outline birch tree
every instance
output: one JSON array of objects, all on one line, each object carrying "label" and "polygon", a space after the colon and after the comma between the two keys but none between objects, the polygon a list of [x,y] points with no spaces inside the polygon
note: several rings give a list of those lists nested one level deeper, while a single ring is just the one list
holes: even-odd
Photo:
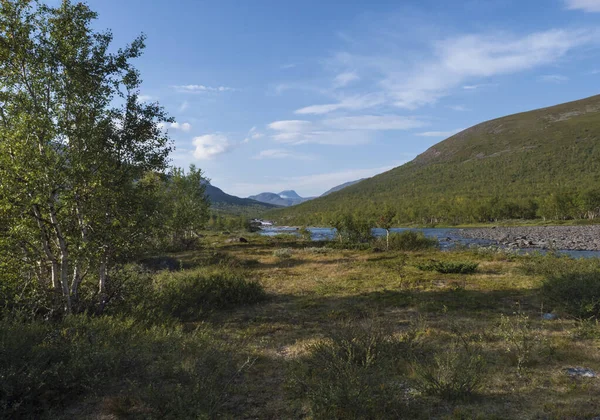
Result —
[{"label": "birch tree", "polygon": [[158,104],[142,104],[138,101],[140,76],[130,61],[140,56],[144,48],[143,35],[116,52],[109,52],[112,36],[111,32],[93,32],[91,25],[97,15],[86,5],[65,0],[59,7],[50,7],[34,0],[0,0],[0,219],[9,220],[8,225],[0,234],[9,236],[20,245],[23,260],[40,268],[40,278],[48,270],[51,286],[63,296],[66,311],[71,312],[78,295],[78,287],[85,278],[96,278],[100,296],[105,292],[108,270],[132,240],[143,240],[130,235],[144,219],[140,213],[141,191],[135,184],[147,171],[164,171],[170,150],[170,141],[161,128],[161,123],[173,122]]}]

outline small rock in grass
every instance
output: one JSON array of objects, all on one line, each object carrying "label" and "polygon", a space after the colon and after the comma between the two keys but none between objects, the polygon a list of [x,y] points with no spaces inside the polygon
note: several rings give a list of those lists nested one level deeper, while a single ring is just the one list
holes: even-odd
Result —
[{"label": "small rock in grass", "polygon": [[597,375],[592,369],[580,367],[575,367],[573,368],[569,368],[565,369],[566,373],[570,376],[575,376],[593,378],[597,377]]},{"label": "small rock in grass", "polygon": [[542,319],[547,320],[554,320],[558,319],[558,315],[551,313],[546,313],[542,315]]}]

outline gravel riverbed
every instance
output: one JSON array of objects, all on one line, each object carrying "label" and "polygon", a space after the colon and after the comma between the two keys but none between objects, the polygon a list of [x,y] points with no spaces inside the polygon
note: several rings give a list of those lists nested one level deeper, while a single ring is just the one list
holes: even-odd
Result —
[{"label": "gravel riverbed", "polygon": [[500,227],[459,229],[458,232],[462,237],[472,239],[483,239],[496,241],[501,245],[514,248],[529,248],[600,251],[600,225],[590,225],[588,226],[545,226],[523,227]]}]

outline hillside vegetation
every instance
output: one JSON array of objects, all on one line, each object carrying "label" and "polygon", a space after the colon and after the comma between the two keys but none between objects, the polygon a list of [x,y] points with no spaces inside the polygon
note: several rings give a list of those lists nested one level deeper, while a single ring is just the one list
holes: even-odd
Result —
[{"label": "hillside vegetation", "polygon": [[594,96],[586,99],[488,121],[463,131],[433,146],[409,163],[331,194],[294,207],[271,212],[269,216],[286,223],[327,223],[336,212],[344,212],[350,208],[363,216],[376,218],[383,204],[394,208],[397,223],[466,223],[495,221],[501,219],[524,219],[545,218],[550,219],[593,218],[597,216],[600,205],[600,191],[597,186],[600,178],[600,96]]}]

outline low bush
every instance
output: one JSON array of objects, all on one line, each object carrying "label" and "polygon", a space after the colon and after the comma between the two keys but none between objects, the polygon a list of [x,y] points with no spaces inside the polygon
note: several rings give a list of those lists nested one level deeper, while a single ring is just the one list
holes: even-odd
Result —
[{"label": "low bush", "polygon": [[289,248],[278,248],[280,249],[276,249],[273,253],[273,257],[274,256],[280,259],[286,259],[291,258],[293,254],[293,250]]},{"label": "low bush", "polygon": [[[438,239],[426,237],[422,232],[409,230],[398,233],[391,233],[389,237],[389,250],[406,251],[420,251],[439,247]],[[387,249],[387,241],[385,236],[378,237],[372,241],[372,248]]]},{"label": "low bush", "polygon": [[[0,321],[0,418],[57,418],[64,408],[83,395],[120,399],[121,404],[113,404],[113,415],[125,416],[143,411],[143,418],[208,418],[224,412],[224,406],[244,363],[244,359],[239,357],[204,331],[184,333],[181,328],[158,326],[147,328],[132,320],[107,317],[90,318],[85,316],[71,316],[58,323]],[[129,385],[119,390],[119,396],[110,397],[115,385],[121,383],[125,377]]]},{"label": "low bush", "polygon": [[565,272],[550,276],[545,279],[542,286],[542,294],[546,299],[571,316],[582,319],[593,318],[600,318],[600,271],[595,271],[571,272]]},{"label": "low bush", "polygon": [[346,323],[334,331],[325,339],[307,346],[307,356],[299,360],[294,366],[291,377],[292,390],[297,393],[297,397],[305,399],[308,403],[313,418],[350,419],[377,419],[398,418],[407,413],[408,404],[406,383],[400,374],[406,364],[405,360],[410,344],[391,334],[386,326],[371,320],[363,320]]},{"label": "low bush", "polygon": [[434,352],[432,356],[418,359],[413,364],[413,368],[416,379],[416,388],[425,394],[439,397],[451,401],[468,399],[483,386],[486,363],[482,356],[471,348],[466,348],[462,343],[454,342],[444,349]]},{"label": "low bush", "polygon": [[512,317],[502,315],[499,326],[499,333],[504,342],[506,350],[513,360],[517,368],[517,372],[520,376],[526,373],[526,368],[531,362],[532,356],[539,348],[542,342],[541,331],[533,329],[529,317],[521,313],[515,313]]},{"label": "low bush", "polygon": [[435,271],[439,273],[446,274],[471,274],[475,272],[478,267],[478,263],[470,262],[452,262],[438,261],[432,260],[425,263],[418,264],[417,268],[424,271]]},{"label": "low bush", "polygon": [[246,279],[241,273],[219,269],[208,270],[198,269],[171,273],[167,272],[156,275],[153,282],[154,292],[154,302],[165,313],[184,321],[196,320],[202,315],[213,310],[229,308],[237,306],[252,304],[262,301],[266,298],[266,294],[259,281]]},{"label": "low bush", "polygon": [[331,248],[321,247],[307,247],[309,248],[304,248],[303,252],[310,253],[319,255],[324,254],[328,254],[332,252],[332,250]]}]

